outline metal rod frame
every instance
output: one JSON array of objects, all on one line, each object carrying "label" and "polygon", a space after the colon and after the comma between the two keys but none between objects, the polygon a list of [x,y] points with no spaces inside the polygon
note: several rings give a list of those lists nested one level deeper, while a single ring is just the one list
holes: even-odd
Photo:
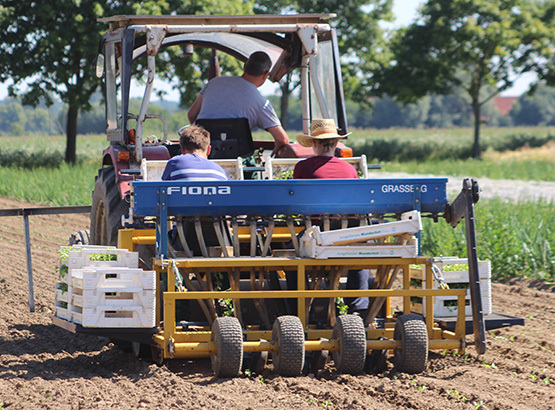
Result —
[{"label": "metal rod frame", "polygon": [[23,216],[24,222],[25,241],[28,284],[28,291],[29,309],[32,314],[35,310],[33,276],[32,264],[29,216],[34,215],[49,215],[75,213],[90,213],[91,206],[66,206],[62,207],[42,207],[22,208],[0,209],[0,217],[7,216]]}]

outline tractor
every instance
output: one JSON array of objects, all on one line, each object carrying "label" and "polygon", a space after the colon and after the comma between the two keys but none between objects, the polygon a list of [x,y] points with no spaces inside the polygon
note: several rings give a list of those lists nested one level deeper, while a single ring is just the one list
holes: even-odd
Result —
[{"label": "tractor", "polygon": [[[336,33],[330,23],[334,14],[300,15],[209,16],[115,16],[100,20],[111,26],[100,43],[95,72],[104,80],[108,142],[93,191],[90,230],[92,246],[78,246],[68,251],[65,280],[69,295],[57,308],[53,323],[72,332],[105,336],[141,356],[149,356],[158,363],[174,358],[210,358],[217,377],[236,377],[245,367],[261,373],[271,358],[274,371],[283,376],[295,376],[307,372],[318,372],[332,359],[338,372],[353,374],[383,370],[391,353],[396,369],[410,373],[424,372],[429,350],[455,349],[461,352],[471,343],[481,355],[486,349],[486,329],[521,323],[519,319],[489,312],[488,266],[477,258],[473,205],[480,200],[477,180],[465,178],[461,192],[452,203],[447,199],[446,178],[418,178],[388,179],[370,177],[365,156],[353,157],[350,148],[341,144],[335,155],[357,167],[360,180],[292,180],[284,177],[298,161],[314,153],[293,142],[278,159],[270,156],[273,141],[253,141],[250,130],[232,119],[219,119],[206,124],[217,152],[233,153],[210,158],[226,169],[229,181],[161,181],[160,176],[168,159],[180,153],[178,143],[170,140],[166,118],[148,112],[156,74],[157,60],[166,48],[177,47],[188,55],[204,48],[227,54],[243,62],[255,51],[265,51],[273,61],[269,81],[277,82],[290,72],[299,77],[304,135],[309,132],[311,118],[334,118],[341,136],[348,132]],[[462,261],[421,255],[422,218],[448,222],[453,228],[464,219],[468,258]],[[370,269],[373,281],[366,290],[345,289],[345,277],[350,269]],[[346,297],[369,297],[369,308],[360,314],[348,314],[341,306]],[[130,112],[130,98],[136,77],[146,78],[139,112]],[[155,138],[145,136],[145,122],[160,121],[164,132]],[[445,268],[449,265],[466,265],[455,275]],[[288,273],[297,278],[293,289],[285,284]],[[195,236],[199,249],[193,252],[190,239]],[[210,75],[217,74],[215,58]],[[448,285],[463,282],[465,287]]]}]

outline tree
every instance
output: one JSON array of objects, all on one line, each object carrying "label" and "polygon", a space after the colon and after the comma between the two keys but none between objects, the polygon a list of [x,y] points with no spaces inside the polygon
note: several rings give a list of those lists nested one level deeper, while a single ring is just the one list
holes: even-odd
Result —
[{"label": "tree", "polygon": [[[193,55],[185,55],[180,47],[172,47],[165,50],[159,60],[166,58],[167,65],[157,65],[157,71],[162,78],[170,82],[180,93],[180,100],[181,106],[190,106],[195,100],[206,81],[208,76],[211,55],[210,51],[196,48]],[[167,0],[167,11],[180,15],[248,15],[253,14],[254,0],[209,0],[197,1]],[[222,75],[239,75],[242,71],[242,64],[232,57],[220,53],[218,56],[222,70]]]},{"label": "tree", "polygon": [[555,89],[550,87],[538,87],[537,91],[532,95],[522,95],[511,111],[511,115],[515,125],[536,126],[551,126],[555,125]]},{"label": "tree", "polygon": [[6,104],[0,105],[0,132],[10,133],[16,135],[20,135],[24,131],[25,123],[25,112],[23,107],[16,101],[13,101]]},{"label": "tree", "polygon": [[393,53],[392,63],[378,70],[372,78],[372,89],[379,94],[387,93],[402,102],[412,102],[430,93],[444,94],[454,93],[466,99],[472,109],[474,121],[474,140],[472,156],[477,158],[481,157],[480,142],[480,126],[482,119],[482,107],[500,92],[512,86],[517,78],[528,71],[537,73],[539,81],[555,82],[555,2],[538,0],[429,0],[421,9],[419,18],[415,23],[397,32],[390,47]]},{"label": "tree", "polygon": [[[152,0],[141,2],[110,0],[102,2],[94,0],[52,0],[46,1],[24,0],[1,0],[0,7],[0,82],[13,81],[9,89],[10,96],[20,95],[24,105],[37,106],[42,100],[51,105],[55,96],[59,98],[68,106],[66,126],[67,143],[65,160],[69,163],[75,163],[77,126],[79,112],[91,110],[90,99],[100,84],[91,65],[97,53],[99,40],[108,28],[107,24],[98,22],[98,18],[120,14],[238,14],[252,8],[252,3],[238,0],[210,0],[199,2],[176,0]],[[182,74],[185,81],[194,76],[194,68],[184,73],[180,71],[181,64],[175,63],[161,67],[162,76],[169,79],[173,73]],[[182,100],[190,101],[196,93],[191,88]]]},{"label": "tree", "polygon": [[90,109],[89,99],[100,84],[99,80],[94,76],[91,64],[97,53],[99,39],[107,27],[104,23],[98,23],[97,19],[106,15],[118,14],[131,14],[133,8],[124,1],[109,0],[104,2],[89,0],[53,0],[45,1],[23,0],[2,0],[0,7],[0,52],[3,56],[0,60],[0,81],[4,82],[11,78],[13,82],[8,91],[11,96],[20,95],[24,105],[36,106],[43,100],[50,106],[53,102],[53,97],[57,96],[68,106],[66,135],[67,139],[65,161],[74,165],[76,158],[76,140],[78,115],[80,111]]},{"label": "tree", "polygon": [[[392,20],[392,0],[298,0],[294,1],[280,0],[261,0],[256,3],[255,12],[264,14],[286,12],[309,13],[334,13],[338,16],[329,23],[337,30],[338,44],[341,57],[344,92],[347,97],[359,103],[370,105],[366,92],[368,76],[380,63],[384,64],[388,56],[383,30],[379,23]],[[280,113],[282,123],[286,126],[289,101],[289,97],[299,84],[298,76],[288,74],[280,83],[281,98]]]}]

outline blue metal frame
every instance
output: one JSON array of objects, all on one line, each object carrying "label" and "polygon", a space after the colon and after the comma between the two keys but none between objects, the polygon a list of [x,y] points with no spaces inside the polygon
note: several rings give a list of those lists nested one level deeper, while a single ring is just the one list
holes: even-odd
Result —
[{"label": "blue metal frame", "polygon": [[159,218],[157,234],[158,254],[167,256],[167,236],[158,233],[168,231],[167,216],[231,216],[246,215],[250,216],[336,214],[396,214],[413,210],[417,210],[423,213],[442,213],[448,203],[446,195],[447,178],[405,178],[407,179],[291,180],[200,181],[132,181],[133,196],[132,207],[135,216],[155,216]]}]

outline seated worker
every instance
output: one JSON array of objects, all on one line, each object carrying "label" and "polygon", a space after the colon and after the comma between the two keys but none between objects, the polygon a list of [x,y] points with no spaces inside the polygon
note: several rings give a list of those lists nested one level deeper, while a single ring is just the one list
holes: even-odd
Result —
[{"label": "seated worker", "polygon": [[274,137],[275,145],[272,155],[276,155],[281,149],[289,143],[289,139],[278,118],[270,102],[259,92],[258,87],[262,86],[268,77],[272,62],[265,52],[254,52],[245,63],[243,76],[221,77],[215,77],[206,84],[188,111],[188,119],[192,125],[197,119],[240,118],[247,118],[251,129],[259,128],[267,131]]},{"label": "seated worker", "polygon": [[165,168],[162,176],[162,180],[178,180],[182,179],[193,180],[227,180],[227,176],[224,170],[217,164],[212,162],[207,159],[211,149],[209,132],[200,126],[190,126],[182,127],[178,132],[180,139],[180,144],[182,155],[175,156],[168,161]]},{"label": "seated worker", "polygon": [[[297,163],[294,169],[293,176],[294,179],[352,179],[358,178],[358,174],[355,168],[350,164],[334,156],[335,149],[340,139],[346,138],[346,135],[342,136],[338,135],[334,119],[315,119],[311,121],[310,135],[301,135],[297,136],[297,141],[305,147],[312,147],[315,155]],[[368,268],[359,271],[353,270],[348,270],[346,289],[368,290],[369,272]],[[359,297],[355,298],[345,298],[345,302],[349,307],[349,313],[354,313],[363,314],[368,307],[369,303],[368,297]]]},{"label": "seated worker", "polygon": [[[210,181],[227,180],[227,176],[221,166],[207,159],[211,149],[209,132],[200,126],[193,125],[182,127],[178,132],[180,139],[180,144],[182,155],[175,156],[168,161],[162,175],[162,180],[195,180]],[[201,250],[195,231],[193,221],[188,221],[184,225],[186,240],[191,250],[195,256],[200,256]],[[212,223],[207,222],[203,222],[202,227],[204,239],[206,246],[218,246],[219,244]],[[176,250],[182,250],[175,226],[170,233],[170,242]]]}]

